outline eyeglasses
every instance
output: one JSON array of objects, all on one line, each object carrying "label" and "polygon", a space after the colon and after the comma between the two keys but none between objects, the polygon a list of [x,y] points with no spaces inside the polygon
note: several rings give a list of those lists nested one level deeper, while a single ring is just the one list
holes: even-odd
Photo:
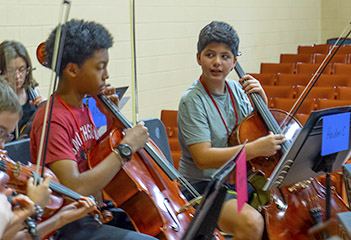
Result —
[{"label": "eyeglasses", "polygon": [[22,66],[22,67],[18,69],[14,69],[8,68],[6,72],[8,74],[13,76],[17,76],[18,75],[22,77],[27,75],[29,73],[29,69],[31,68],[24,66]]},{"label": "eyeglasses", "polygon": [[4,142],[6,143],[10,142],[14,139],[14,135],[10,133],[10,134],[6,132],[8,131],[4,130],[6,129],[0,128],[0,142],[6,141]]}]

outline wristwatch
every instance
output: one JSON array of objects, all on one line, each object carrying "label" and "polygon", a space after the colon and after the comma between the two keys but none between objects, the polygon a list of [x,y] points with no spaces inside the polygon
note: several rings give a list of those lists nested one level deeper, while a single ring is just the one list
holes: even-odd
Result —
[{"label": "wristwatch", "polygon": [[119,144],[116,148],[121,156],[123,158],[127,160],[128,161],[130,160],[132,155],[132,151],[131,147],[127,144]]}]

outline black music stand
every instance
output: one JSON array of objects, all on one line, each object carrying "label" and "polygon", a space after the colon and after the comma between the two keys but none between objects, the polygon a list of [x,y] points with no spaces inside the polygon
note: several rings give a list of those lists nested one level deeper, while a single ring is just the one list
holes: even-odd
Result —
[{"label": "black music stand", "polygon": [[204,196],[198,208],[187,229],[182,238],[182,240],[210,240],[213,238],[213,234],[216,227],[221,208],[224,201],[228,187],[224,184],[230,181],[231,172],[234,170],[237,160],[244,147],[244,144],[243,146],[234,157],[222,166],[217,172],[213,174],[212,179],[208,185],[205,192]]},{"label": "black music stand", "polygon": [[349,131],[349,143],[347,149],[327,155],[321,156],[323,117],[343,113],[351,112],[351,106],[345,106],[343,107],[331,108],[312,112],[305,125],[298,134],[295,140],[279,162],[266,183],[263,189],[264,190],[283,187],[289,185],[311,178],[317,177],[326,173],[326,220],[330,219],[330,173],[333,172],[338,171],[347,160],[350,155],[351,138],[350,129],[345,129],[345,131]]}]

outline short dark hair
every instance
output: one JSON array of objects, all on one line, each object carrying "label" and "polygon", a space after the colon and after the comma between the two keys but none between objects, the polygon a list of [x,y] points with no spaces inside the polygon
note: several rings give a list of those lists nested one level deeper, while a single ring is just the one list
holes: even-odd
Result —
[{"label": "short dark hair", "polygon": [[0,76],[0,113],[5,111],[13,113],[18,113],[18,114],[21,119],[22,115],[22,107],[16,94],[6,81],[3,76]]},{"label": "short dark hair", "polygon": [[22,43],[15,41],[3,41],[0,45],[0,69],[2,76],[7,70],[8,65],[7,61],[20,57],[26,62],[27,72],[23,86],[26,90],[30,87],[34,87],[38,86],[38,84],[33,77],[32,72],[32,63],[28,53],[26,49]]},{"label": "short dark hair", "polygon": [[239,39],[237,33],[233,28],[233,27],[228,24],[224,22],[214,21],[212,21],[212,22],[205,26],[200,32],[198,40],[197,47],[198,54],[200,54],[206,46],[212,43],[225,43],[234,55],[236,58],[238,55],[238,51]]},{"label": "short dark hair", "polygon": [[[113,38],[106,28],[100,24],[95,22],[90,22],[82,20],[76,20],[74,19],[69,21],[62,26],[62,32],[66,31],[64,42],[64,49],[62,55],[61,63],[59,71],[59,75],[61,76],[68,63],[75,63],[81,66],[85,61],[93,56],[96,50],[105,49],[112,47],[113,43]],[[53,52],[57,27],[51,32],[51,33],[45,44],[46,58],[47,58],[48,66],[52,65]]]}]

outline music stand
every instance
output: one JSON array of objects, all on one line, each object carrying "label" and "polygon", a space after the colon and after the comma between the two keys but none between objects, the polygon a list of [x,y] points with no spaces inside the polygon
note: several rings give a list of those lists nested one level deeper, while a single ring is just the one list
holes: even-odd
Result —
[{"label": "music stand", "polygon": [[265,190],[287,186],[307,179],[317,177],[325,173],[326,173],[326,220],[330,218],[330,173],[339,170],[349,157],[350,153],[351,134],[349,134],[349,144],[346,150],[333,153],[322,157],[321,154],[323,117],[332,115],[351,112],[351,106],[342,106],[344,107],[330,108],[312,112],[305,125],[298,134],[295,140],[279,162],[263,188]]},{"label": "music stand", "polygon": [[228,183],[230,180],[231,173],[234,169],[236,165],[237,160],[244,147],[244,144],[233,158],[228,161],[219,169],[212,175],[211,180],[207,187],[204,195],[198,208],[187,229],[182,238],[182,240],[212,240],[214,231],[217,225],[218,218],[228,189],[224,183]]}]

